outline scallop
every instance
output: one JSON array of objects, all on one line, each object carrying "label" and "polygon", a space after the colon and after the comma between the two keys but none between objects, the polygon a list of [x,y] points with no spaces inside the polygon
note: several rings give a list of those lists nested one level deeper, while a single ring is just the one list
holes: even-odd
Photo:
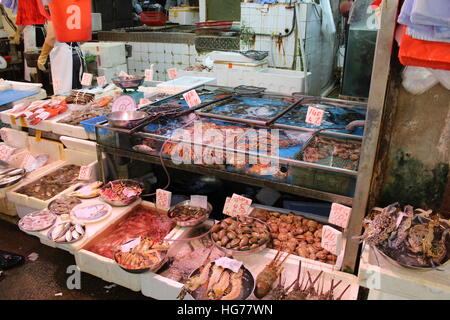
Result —
[{"label": "scallop", "polygon": [[65,237],[66,241],[69,242],[73,239],[72,234],[72,233],[70,230],[66,232]]}]

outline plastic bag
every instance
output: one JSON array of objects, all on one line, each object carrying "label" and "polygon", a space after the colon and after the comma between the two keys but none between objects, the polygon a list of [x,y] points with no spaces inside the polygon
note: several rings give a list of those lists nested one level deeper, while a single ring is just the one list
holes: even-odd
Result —
[{"label": "plastic bag", "polygon": [[429,70],[436,78],[446,89],[450,90],[450,71],[446,70],[433,69],[429,69]]},{"label": "plastic bag", "polygon": [[409,92],[416,95],[423,93],[438,83],[439,81],[433,74],[429,69],[421,67],[412,67],[410,66],[405,68],[402,74],[402,78],[403,80],[402,84],[405,89]]},{"label": "plastic bag", "polygon": [[92,18],[91,14],[92,10],[92,5],[91,0],[54,0],[49,3],[51,18],[55,28],[56,39],[61,42],[79,42],[92,40]]}]

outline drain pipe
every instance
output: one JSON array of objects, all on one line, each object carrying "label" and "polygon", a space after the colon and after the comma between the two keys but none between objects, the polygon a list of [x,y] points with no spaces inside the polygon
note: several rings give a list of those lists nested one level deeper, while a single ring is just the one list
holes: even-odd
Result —
[{"label": "drain pipe", "polygon": [[[308,94],[309,89],[308,84],[308,69],[307,60],[305,52],[304,42],[301,36],[302,32],[299,32],[299,37],[298,35],[300,49],[300,53],[301,55],[303,68],[304,76],[304,90],[303,90],[305,94]],[[300,27],[300,21],[298,20],[300,16],[300,12],[296,13],[297,19],[297,27],[299,31]],[[302,3],[298,3],[294,5],[294,10],[297,11]]]}]

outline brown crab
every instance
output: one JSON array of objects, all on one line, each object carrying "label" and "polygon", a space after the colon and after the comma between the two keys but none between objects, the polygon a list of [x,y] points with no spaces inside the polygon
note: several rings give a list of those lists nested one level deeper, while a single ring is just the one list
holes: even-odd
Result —
[{"label": "brown crab", "polygon": [[367,224],[364,232],[362,236],[355,238],[365,240],[368,245],[375,246],[380,244],[389,238],[390,234],[395,230],[397,221],[397,214],[399,210],[397,202],[388,206],[382,209],[381,213],[375,215],[372,220],[366,220]]}]

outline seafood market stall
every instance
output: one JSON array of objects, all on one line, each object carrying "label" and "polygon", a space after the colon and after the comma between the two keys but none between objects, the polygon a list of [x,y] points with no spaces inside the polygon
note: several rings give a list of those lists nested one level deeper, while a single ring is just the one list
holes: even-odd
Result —
[{"label": "seafood market stall", "polygon": [[[327,201],[351,205],[354,192],[363,133],[360,128],[350,134],[345,128],[352,120],[365,120],[366,106],[362,104],[330,99],[304,96],[284,96],[266,92],[264,88],[244,87],[229,88],[206,85],[196,89],[202,103],[190,109],[183,97],[184,92],[140,109],[148,114],[144,120],[125,129],[111,125],[106,121],[96,125],[97,132],[98,152],[136,159],[166,166],[204,174],[211,174],[221,178],[258,186],[264,186],[290,193]],[[181,160],[187,149],[176,154],[178,143],[208,147],[215,162],[210,164],[192,157],[181,165],[171,162],[176,157]],[[236,132],[237,142],[215,148],[211,147],[212,138],[203,136],[203,140],[193,141],[195,130],[214,132],[225,139],[227,132]],[[265,159],[266,163],[247,164],[225,161],[225,152],[235,152],[244,156],[251,156]],[[309,107],[314,107],[324,112],[323,120],[321,126],[315,126],[304,121]],[[267,132],[268,150],[261,152],[262,146],[257,143],[258,132]],[[279,168],[270,168],[269,161],[280,163]],[[173,134],[178,133],[187,137],[183,140]],[[238,146],[245,146],[244,150],[239,150]],[[279,148],[279,154],[275,154],[275,148]],[[271,130],[277,133],[272,135]]]}]

